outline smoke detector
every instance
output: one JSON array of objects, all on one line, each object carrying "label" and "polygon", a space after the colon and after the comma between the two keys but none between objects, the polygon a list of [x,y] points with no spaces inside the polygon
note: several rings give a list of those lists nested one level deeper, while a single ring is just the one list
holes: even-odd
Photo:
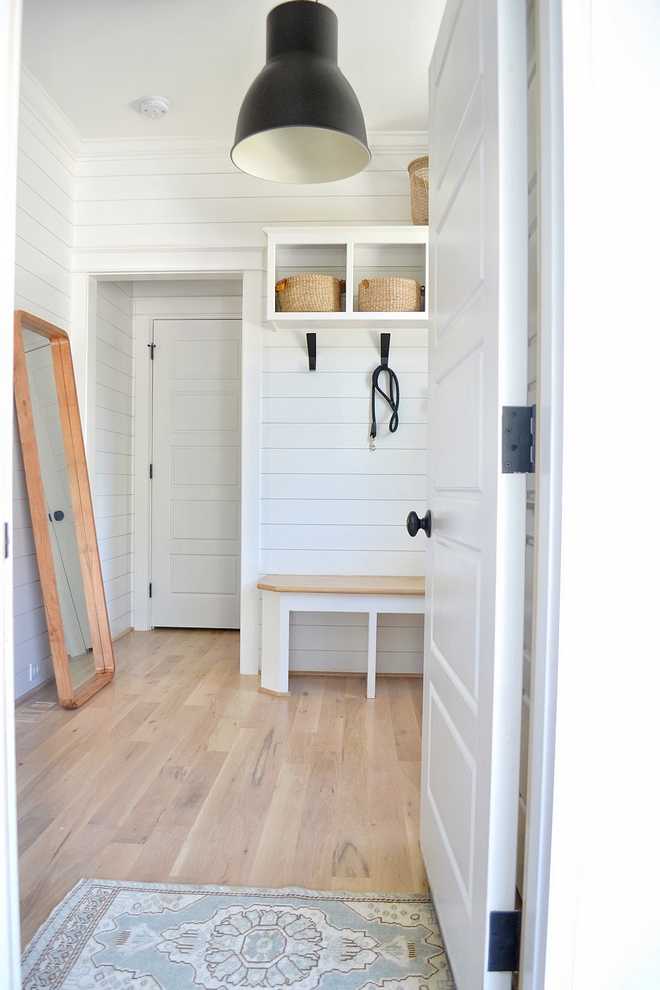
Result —
[{"label": "smoke detector", "polygon": [[166,116],[170,107],[170,101],[163,97],[151,95],[141,98],[139,102],[141,112],[154,119],[159,119]]}]

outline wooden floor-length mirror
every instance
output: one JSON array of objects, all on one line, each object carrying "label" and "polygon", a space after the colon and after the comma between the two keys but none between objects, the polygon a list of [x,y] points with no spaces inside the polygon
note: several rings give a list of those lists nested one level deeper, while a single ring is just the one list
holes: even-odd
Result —
[{"label": "wooden floor-length mirror", "polygon": [[63,708],[77,708],[113,678],[115,667],[73,369],[69,339],[65,331],[20,310],[15,315],[15,400],[31,516],[58,697]]}]

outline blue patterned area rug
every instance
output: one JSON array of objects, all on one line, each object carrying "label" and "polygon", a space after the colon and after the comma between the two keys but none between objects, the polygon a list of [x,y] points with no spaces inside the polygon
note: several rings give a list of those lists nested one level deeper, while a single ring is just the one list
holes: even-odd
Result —
[{"label": "blue patterned area rug", "polygon": [[23,990],[279,990],[453,990],[453,983],[430,898],[413,894],[361,894],[311,891],[293,887],[280,889],[154,884],[86,879],[79,882],[57,907],[29,944],[23,956]]}]

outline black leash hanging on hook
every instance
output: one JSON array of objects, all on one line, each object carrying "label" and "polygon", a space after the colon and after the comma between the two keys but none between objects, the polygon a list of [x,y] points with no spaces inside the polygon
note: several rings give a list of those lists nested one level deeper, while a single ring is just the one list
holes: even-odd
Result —
[{"label": "black leash hanging on hook", "polygon": [[[391,335],[387,333],[381,333],[381,363],[374,371],[372,376],[371,403],[372,422],[370,433],[370,446],[373,451],[375,447],[374,443],[377,433],[376,400],[377,392],[387,402],[392,411],[392,415],[389,424],[389,430],[392,434],[397,430],[399,423],[398,408],[399,410],[400,392],[399,383],[396,375],[389,365],[389,352]],[[388,375],[388,388],[389,394],[379,386],[379,377],[382,371]]]}]

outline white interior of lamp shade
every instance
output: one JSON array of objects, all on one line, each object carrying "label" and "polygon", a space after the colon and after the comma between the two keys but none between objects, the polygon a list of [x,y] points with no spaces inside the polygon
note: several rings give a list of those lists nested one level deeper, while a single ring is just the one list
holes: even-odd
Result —
[{"label": "white interior of lamp shade", "polygon": [[370,161],[370,152],[360,141],[342,132],[320,128],[297,126],[267,130],[247,137],[233,148],[231,157],[235,165],[245,172],[261,178],[286,183],[311,183],[326,182],[348,177],[362,170]]}]

